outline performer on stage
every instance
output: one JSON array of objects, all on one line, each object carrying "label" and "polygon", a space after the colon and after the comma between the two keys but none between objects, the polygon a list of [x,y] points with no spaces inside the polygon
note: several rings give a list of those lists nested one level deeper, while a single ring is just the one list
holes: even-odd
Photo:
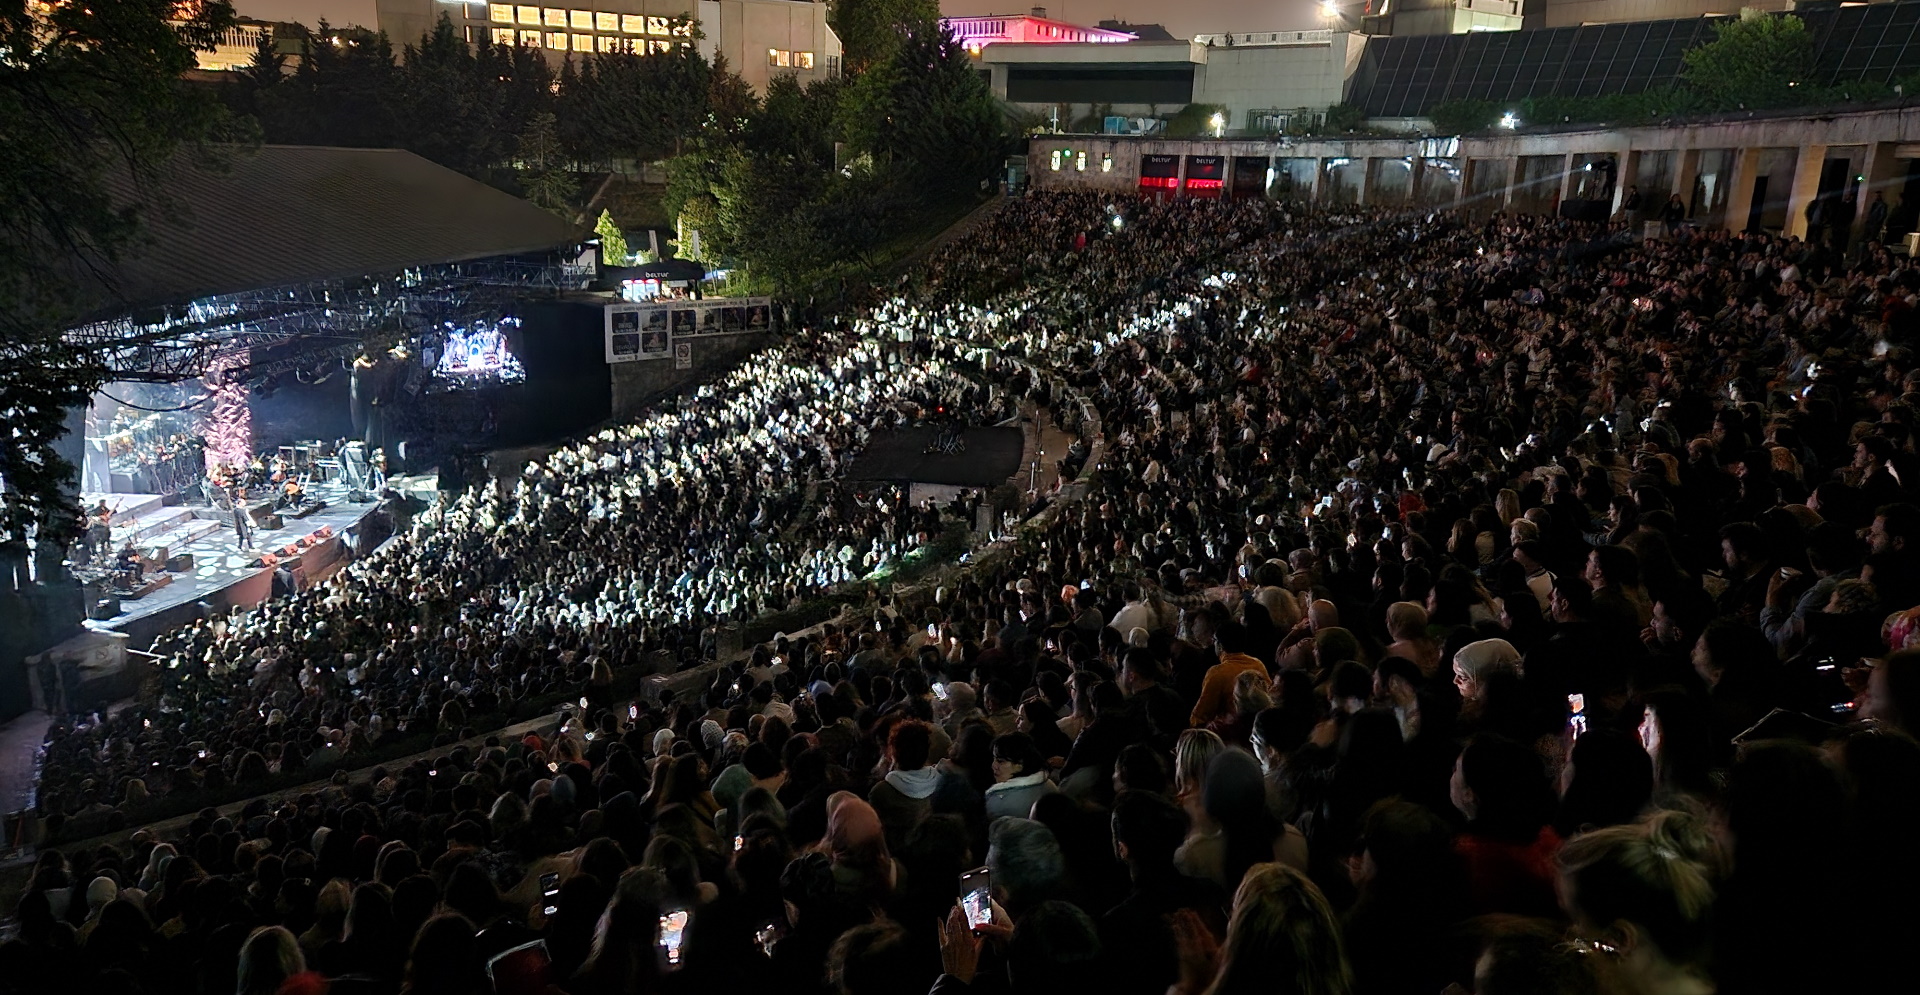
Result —
[{"label": "performer on stage", "polygon": [[276,500],[275,509],[290,508],[297,509],[303,506],[306,501],[303,485],[298,478],[286,479],[282,487],[282,495]]},{"label": "performer on stage", "polygon": [[144,569],[144,564],[134,547],[133,541],[129,539],[119,552],[115,562],[116,569],[127,582],[125,586],[130,589],[141,582]]},{"label": "performer on stage", "polygon": [[235,531],[238,548],[242,551],[248,551],[252,548],[251,527],[247,510],[242,500],[235,500],[231,508],[232,522]]}]

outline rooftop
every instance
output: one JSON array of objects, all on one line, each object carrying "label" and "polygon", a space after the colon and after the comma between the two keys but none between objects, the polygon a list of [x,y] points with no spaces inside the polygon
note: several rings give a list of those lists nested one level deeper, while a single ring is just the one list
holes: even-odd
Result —
[{"label": "rooftop", "polygon": [[141,241],[121,258],[95,268],[76,263],[95,295],[89,317],[157,305],[180,304],[210,296],[397,271],[418,266],[549,251],[586,235],[584,230],[521,199],[403,150],[263,145],[258,148],[217,148],[212,158],[182,152],[151,177],[138,178],[124,171],[106,178],[115,204],[139,207],[143,221]]}]

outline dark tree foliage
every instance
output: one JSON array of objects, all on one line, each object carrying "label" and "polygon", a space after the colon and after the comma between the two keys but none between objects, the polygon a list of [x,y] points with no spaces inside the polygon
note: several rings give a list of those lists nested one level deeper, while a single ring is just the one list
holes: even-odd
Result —
[{"label": "dark tree foliage", "polygon": [[232,6],[221,0],[180,8],[168,0],[116,0],[96,4],[0,5],[0,161],[0,422],[8,436],[0,448],[0,536],[16,544],[35,526],[56,540],[72,527],[74,510],[64,493],[74,471],[53,448],[65,429],[65,408],[83,403],[108,375],[102,357],[71,344],[64,332],[100,300],[98,287],[117,259],[138,243],[141,208],[110,196],[109,175],[129,175],[144,188],[183,146],[246,137],[211,94],[183,85],[182,76],[196,65],[195,53],[233,24]]},{"label": "dark tree foliage", "polygon": [[932,19],[900,24],[889,55],[853,77],[802,84],[790,76],[770,81],[761,106],[738,137],[708,132],[687,154],[670,161],[666,209],[684,227],[702,231],[703,252],[710,260],[717,254],[786,290],[801,291],[837,273],[870,269],[882,260],[880,250],[948,217],[986,188],[1008,150],[1009,132],[1004,113],[962,48]]}]

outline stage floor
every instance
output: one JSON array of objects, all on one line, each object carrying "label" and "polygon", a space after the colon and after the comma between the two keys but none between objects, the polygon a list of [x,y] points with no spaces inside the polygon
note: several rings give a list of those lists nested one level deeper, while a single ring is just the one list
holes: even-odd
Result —
[{"label": "stage floor", "polygon": [[848,480],[872,480],[987,488],[1003,483],[1019,470],[1024,442],[1023,429],[1012,427],[974,427],[963,430],[966,451],[955,454],[925,452],[939,434],[935,428],[920,426],[876,433],[846,474]]},{"label": "stage floor", "polygon": [[310,493],[327,502],[327,507],[299,519],[285,517],[281,530],[254,529],[252,548],[240,549],[227,515],[214,519],[196,517],[214,511],[203,506],[165,506],[157,495],[121,494],[82,494],[86,508],[104,498],[110,508],[120,506],[120,518],[134,517],[112,529],[116,548],[131,536],[139,546],[167,545],[169,555],[192,554],[193,568],[172,573],[170,583],[137,599],[121,599],[121,613],[106,620],[87,620],[90,629],[127,632],[134,648],[145,648],[159,632],[192,619],[192,604],[204,600],[218,608],[256,604],[271,593],[271,569],[257,565],[262,553],[273,553],[328,526],[335,541],[352,542],[348,534],[377,506],[374,502],[348,503],[345,483],[320,483],[309,486]]}]

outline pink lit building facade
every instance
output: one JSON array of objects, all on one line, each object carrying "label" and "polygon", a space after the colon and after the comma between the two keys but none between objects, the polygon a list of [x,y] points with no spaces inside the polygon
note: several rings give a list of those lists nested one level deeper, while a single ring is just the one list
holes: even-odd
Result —
[{"label": "pink lit building facade", "polygon": [[1096,43],[1122,43],[1136,40],[1136,36],[1128,32],[1076,25],[1046,17],[1044,7],[1036,7],[1030,14],[982,15],[942,18],[943,23],[959,42],[975,53],[989,45],[1002,42],[1035,44]]}]

